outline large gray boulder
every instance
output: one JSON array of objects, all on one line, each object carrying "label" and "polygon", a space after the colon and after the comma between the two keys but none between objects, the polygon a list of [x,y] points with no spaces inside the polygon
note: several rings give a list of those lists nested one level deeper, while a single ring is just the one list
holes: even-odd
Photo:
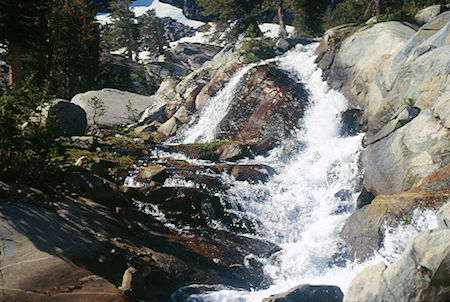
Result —
[{"label": "large gray boulder", "polygon": [[[433,301],[448,301],[449,289],[435,278],[440,267],[444,264],[444,267],[450,263],[450,229],[440,229],[438,230],[431,230],[420,233],[409,245],[396,261],[388,267],[383,263],[378,264],[367,268],[360,273],[351,283],[344,297],[344,302],[367,301],[431,301],[427,298],[433,295]],[[448,270],[446,276],[448,283]]]},{"label": "large gray boulder", "polygon": [[409,24],[397,22],[389,22],[366,26],[350,37],[346,39],[335,48],[329,49],[322,46],[321,63],[324,73],[332,87],[341,90],[348,99],[355,105],[364,109],[370,135],[377,133],[388,120],[386,120],[404,104],[405,100],[411,99],[421,110],[430,108],[450,84],[447,76],[449,72],[448,55],[450,45],[450,12],[446,12],[437,16],[418,30]]},{"label": "large gray boulder", "polygon": [[[108,126],[112,126],[130,123],[136,123],[143,111],[155,101],[151,97],[145,96],[129,92],[126,92],[114,89],[103,89],[98,91],[90,91],[76,95],[72,98],[71,102],[83,108],[86,113],[88,125],[96,124]],[[91,101],[94,97],[98,98],[104,107],[103,115],[98,106],[93,106]],[[94,119],[95,113],[97,115],[95,122]]]}]

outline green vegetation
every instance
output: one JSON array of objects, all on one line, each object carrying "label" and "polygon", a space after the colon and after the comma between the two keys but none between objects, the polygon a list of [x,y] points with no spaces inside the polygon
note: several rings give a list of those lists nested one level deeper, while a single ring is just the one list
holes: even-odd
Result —
[{"label": "green vegetation", "polygon": [[55,125],[51,120],[46,120],[46,127],[42,127],[42,123],[40,111],[46,103],[53,99],[53,96],[48,93],[48,89],[39,89],[35,86],[27,79],[22,84],[22,88],[13,88],[5,84],[0,87],[0,176],[10,168],[16,166],[20,166],[25,169],[34,170],[39,170],[46,166],[52,154],[58,151],[59,145],[53,141],[52,130]]},{"label": "green vegetation", "polygon": [[246,43],[244,49],[246,58],[249,63],[257,62],[263,59],[268,59],[276,56],[274,49],[274,42],[270,40],[260,38],[258,39],[249,39]]},{"label": "green vegetation", "polygon": [[326,11],[322,19],[323,21],[323,28],[325,29],[339,25],[351,23],[355,23],[360,24],[365,22],[373,16],[377,16],[377,22],[392,21],[406,21],[414,23],[416,22],[413,17],[417,13],[419,9],[436,4],[447,4],[448,1],[444,0],[378,0],[374,1],[370,0],[345,0],[336,5],[334,9],[330,6]]},{"label": "green vegetation", "polygon": [[201,149],[208,151],[214,151],[218,149],[220,147],[225,144],[230,143],[230,141],[226,140],[218,140],[216,141],[209,142],[207,143],[194,143],[184,145],[187,146],[198,148]]}]

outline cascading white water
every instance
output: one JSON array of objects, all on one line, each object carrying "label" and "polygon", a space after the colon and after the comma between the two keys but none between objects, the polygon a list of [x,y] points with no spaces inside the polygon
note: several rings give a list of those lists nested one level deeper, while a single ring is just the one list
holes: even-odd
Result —
[{"label": "cascading white water", "polygon": [[[223,288],[190,296],[186,301],[258,301],[273,294],[280,293],[300,284],[325,284],[338,285],[344,292],[357,273],[365,267],[384,259],[382,254],[362,264],[342,263],[336,266],[330,265],[330,261],[339,250],[339,230],[352,211],[358,194],[357,189],[360,176],[358,171],[357,162],[361,146],[361,136],[343,138],[338,135],[340,113],[347,108],[347,101],[341,94],[330,89],[322,79],[321,72],[316,66],[313,53],[316,45],[300,46],[277,60],[279,67],[289,72],[303,83],[310,93],[310,105],[302,121],[301,130],[297,131],[293,140],[283,145],[305,145],[297,154],[290,154],[286,162],[283,146],[271,152],[269,156],[256,158],[256,162],[266,164],[276,168],[278,173],[267,184],[252,184],[234,181],[231,176],[223,175],[225,181],[232,181],[233,185],[228,192],[228,198],[241,209],[228,210],[255,222],[256,231],[259,237],[275,242],[282,250],[268,259],[257,259],[263,263],[265,273],[272,278],[274,284],[267,289],[256,291],[246,291]],[[198,124],[191,131],[184,142],[214,139],[214,131],[207,131],[220,122],[219,115],[212,118],[216,105],[209,104],[210,109],[205,110]],[[240,70],[233,80],[238,82],[251,67],[249,66]],[[219,93],[217,100],[212,98],[209,102],[220,101],[222,95],[234,93],[231,91]],[[220,115],[223,117],[229,104],[225,104]]]},{"label": "cascading white water", "polygon": [[239,69],[225,86],[217,95],[210,99],[200,113],[199,118],[187,131],[184,131],[181,137],[174,140],[176,141],[180,141],[184,143],[209,142],[215,139],[217,127],[226,114],[232,101],[234,100],[235,94],[243,78],[248,72],[251,69],[256,66],[265,64],[274,61],[269,59],[256,63],[247,65]]}]

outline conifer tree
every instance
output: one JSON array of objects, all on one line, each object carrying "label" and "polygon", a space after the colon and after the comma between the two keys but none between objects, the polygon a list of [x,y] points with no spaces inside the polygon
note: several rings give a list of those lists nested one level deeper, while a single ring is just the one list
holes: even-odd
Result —
[{"label": "conifer tree", "polygon": [[138,53],[138,47],[137,42],[139,34],[138,27],[135,15],[130,8],[130,0],[113,0],[110,4],[111,16],[112,22],[109,27],[109,31],[105,37],[107,39],[109,39],[111,44],[117,47],[125,47],[127,50],[127,55],[130,60],[134,59],[133,58],[133,52]]},{"label": "conifer tree", "polygon": [[164,28],[162,23],[159,18],[157,18],[154,10],[148,10],[145,15],[142,16],[140,23],[140,36],[145,45],[147,50],[154,54],[159,54],[163,52],[163,48],[166,44],[166,41],[164,37]]}]

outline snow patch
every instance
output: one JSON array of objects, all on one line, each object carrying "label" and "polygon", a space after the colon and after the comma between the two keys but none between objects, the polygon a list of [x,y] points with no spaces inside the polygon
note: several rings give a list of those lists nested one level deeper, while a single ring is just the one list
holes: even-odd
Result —
[{"label": "snow patch", "polygon": [[[266,38],[278,38],[280,35],[280,28],[279,24],[271,23],[264,23],[259,25],[259,28]],[[291,33],[296,29],[292,26],[286,26],[286,30],[289,35]]]},{"label": "snow patch", "polygon": [[[143,15],[149,10],[154,9],[156,16],[160,18],[169,17],[183,24],[191,27],[196,29],[204,25],[204,22],[193,20],[188,19],[183,13],[182,9],[176,7],[169,4],[163,3],[158,0],[154,0],[150,5],[144,6],[134,6],[131,8],[137,18]],[[111,19],[110,14],[100,14],[95,17],[103,25],[111,23]],[[141,1],[142,4],[146,3],[145,1]]]}]

